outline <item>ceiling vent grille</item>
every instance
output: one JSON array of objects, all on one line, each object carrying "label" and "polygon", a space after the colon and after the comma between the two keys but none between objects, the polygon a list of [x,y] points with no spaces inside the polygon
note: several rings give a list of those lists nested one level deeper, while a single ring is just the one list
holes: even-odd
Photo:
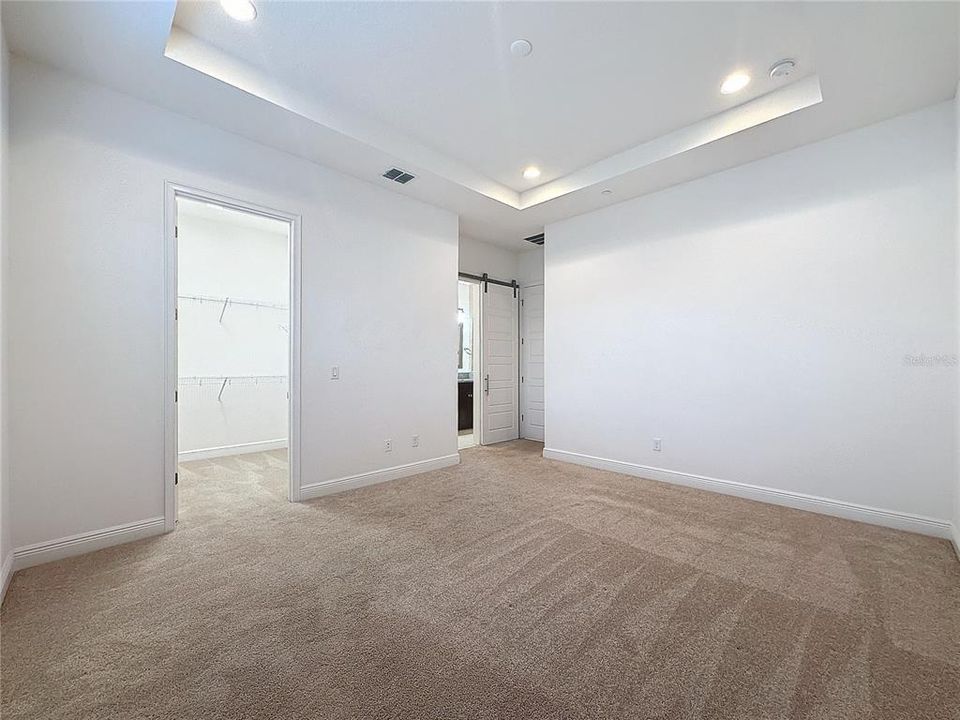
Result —
[{"label": "ceiling vent grille", "polygon": [[545,237],[544,233],[540,233],[535,235],[525,238],[525,241],[532,243],[536,245],[542,246],[544,245]]},{"label": "ceiling vent grille", "polygon": [[387,179],[401,184],[405,184],[414,179],[414,175],[401,169],[395,168],[391,168],[381,176]]}]

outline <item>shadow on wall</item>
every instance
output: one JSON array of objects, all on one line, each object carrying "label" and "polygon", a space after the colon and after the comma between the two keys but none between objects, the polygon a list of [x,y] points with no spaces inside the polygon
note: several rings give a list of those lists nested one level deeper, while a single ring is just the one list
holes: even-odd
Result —
[{"label": "shadow on wall", "polygon": [[[942,133],[935,131],[911,144],[908,152],[897,152],[904,136],[913,136],[918,118],[939,126],[944,133],[953,127],[943,104],[929,108],[686,183],[556,224],[572,230],[580,223],[586,226],[602,217],[613,230],[598,236],[586,232],[580,242],[548,247],[552,266],[586,257],[593,259],[609,250],[619,250],[624,243],[651,242],[700,233],[715,235],[719,229],[740,224],[765,223],[779,216],[791,216],[792,221],[801,221],[806,208],[822,210],[893,190],[906,202],[924,202],[924,178],[951,176],[955,171],[952,157],[943,152]],[[636,203],[643,203],[646,212],[635,214]],[[691,202],[691,192],[697,191],[696,204]]]}]

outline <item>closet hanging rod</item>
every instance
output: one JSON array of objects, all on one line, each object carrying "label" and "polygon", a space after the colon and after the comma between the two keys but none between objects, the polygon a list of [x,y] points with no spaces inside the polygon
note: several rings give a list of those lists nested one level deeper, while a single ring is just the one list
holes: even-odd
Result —
[{"label": "closet hanging rod", "polygon": [[206,385],[220,385],[220,389],[217,393],[217,403],[223,399],[223,391],[227,389],[227,385],[232,385],[236,380],[241,385],[270,385],[275,383],[281,385],[287,381],[287,375],[196,375],[192,377],[184,377],[179,379],[177,387],[182,387],[186,385],[195,385],[200,388]]},{"label": "closet hanging rod", "polygon": [[288,380],[287,375],[259,375],[237,376],[224,376],[194,376],[182,377],[178,379],[178,385],[182,386],[187,385],[199,385],[238,381],[258,383],[262,381],[266,383],[273,382],[283,382]]},{"label": "closet hanging rod", "polygon": [[284,310],[289,310],[289,306],[280,304],[238,299],[230,297],[222,297],[199,295],[178,295],[178,300],[190,300],[200,302],[208,302],[227,305],[231,305],[235,304],[260,308],[266,308]]},{"label": "closet hanging rod", "polygon": [[216,401],[220,402],[225,389],[228,385],[233,385],[234,381],[239,381],[241,385],[282,384],[288,380],[287,376],[253,375],[250,376],[197,376],[180,378],[178,382],[178,387],[182,387],[188,385],[195,385],[202,388],[204,384],[209,384],[214,385],[219,383],[219,389]]}]

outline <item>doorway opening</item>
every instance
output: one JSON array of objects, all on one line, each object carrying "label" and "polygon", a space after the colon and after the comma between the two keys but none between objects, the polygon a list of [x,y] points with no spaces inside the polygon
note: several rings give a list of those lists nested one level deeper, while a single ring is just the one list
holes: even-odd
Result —
[{"label": "doorway opening", "polygon": [[293,501],[299,500],[299,293],[298,272],[299,220],[292,216],[201,192],[168,186],[167,301],[172,310],[167,337],[167,386],[174,386],[166,423],[165,486],[167,493],[166,525],[172,531],[178,515],[178,493],[189,485],[217,481],[216,496],[202,499],[208,505],[242,495],[244,489],[267,484]]},{"label": "doorway opening", "polygon": [[520,415],[519,410],[519,286],[515,280],[506,281],[492,278],[485,274],[480,276],[460,273],[458,292],[458,322],[460,336],[458,354],[458,444],[460,449],[477,445],[488,445],[519,438]]},{"label": "doorway opening", "polygon": [[480,349],[480,284],[474,281],[461,279],[458,283],[458,308],[457,312],[459,333],[458,364],[458,449],[464,449],[479,444],[479,387],[481,350]]}]

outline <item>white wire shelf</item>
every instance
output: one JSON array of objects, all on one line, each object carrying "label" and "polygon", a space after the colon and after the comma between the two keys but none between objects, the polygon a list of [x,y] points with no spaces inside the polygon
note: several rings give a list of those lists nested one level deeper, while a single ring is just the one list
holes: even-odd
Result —
[{"label": "white wire shelf", "polygon": [[230,297],[221,297],[201,295],[183,295],[178,295],[178,300],[184,300],[221,305],[220,321],[228,306],[236,305],[248,307],[280,310],[285,311],[289,311],[289,306],[281,304],[264,302]]},{"label": "white wire shelf", "polygon": [[178,379],[179,386],[217,384],[226,380],[231,383],[244,384],[262,384],[284,382],[288,379],[286,375],[250,375],[246,376],[185,376]]},{"label": "white wire shelf", "polygon": [[289,378],[284,375],[250,375],[246,376],[188,376],[178,378],[178,388],[192,386],[203,387],[204,385],[219,386],[217,399],[220,401],[225,390],[228,386],[239,385],[253,386],[275,384],[285,384]]}]

